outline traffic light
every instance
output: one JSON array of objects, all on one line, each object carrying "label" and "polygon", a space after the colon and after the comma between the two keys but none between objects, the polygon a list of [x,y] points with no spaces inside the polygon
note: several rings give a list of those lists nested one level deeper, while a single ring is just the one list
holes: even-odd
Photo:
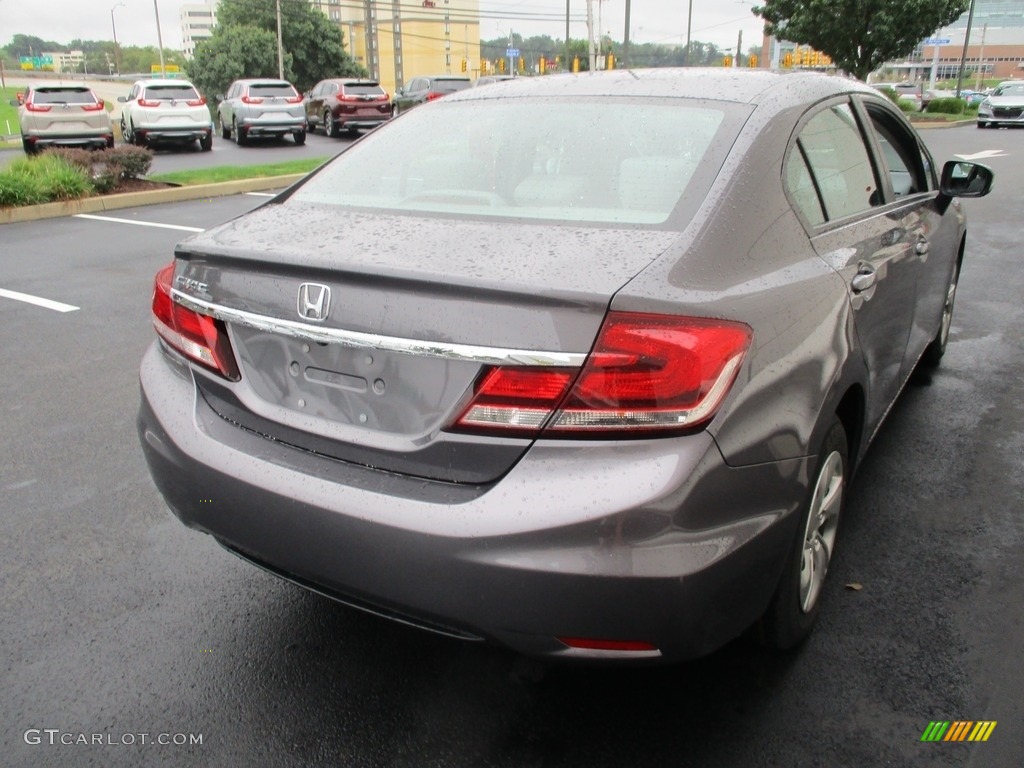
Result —
[{"label": "traffic light", "polygon": [[518,60],[517,65],[518,72],[521,74],[525,72],[525,58],[521,56]]},{"label": "traffic light", "polygon": [[482,76],[488,74],[489,64],[488,60],[480,60],[480,72]]},{"label": "traffic light", "polygon": [[506,60],[503,58],[499,60],[498,64],[498,68],[501,73],[504,73],[506,70]]},{"label": "traffic light", "polygon": [[788,51],[783,55],[783,59],[782,63],[784,68],[791,68],[793,65],[793,53]]},{"label": "traffic light", "polygon": [[546,74],[547,66],[546,57],[542,55],[539,59],[539,74]]},{"label": "traffic light", "polygon": [[580,70],[580,60],[578,56],[575,56],[572,63],[572,72],[577,74]]},{"label": "traffic light", "polygon": [[748,67],[752,68],[756,68],[758,64],[758,58],[756,54],[750,54],[748,58]]},{"label": "traffic light", "polygon": [[723,67],[728,68],[732,67],[733,60],[732,56],[727,54],[723,58]]},{"label": "traffic light", "polygon": [[613,70],[615,67],[615,57],[613,53],[608,53],[606,57],[606,63],[605,70]]},{"label": "traffic light", "polygon": [[468,62],[467,64],[467,59],[463,58],[461,61],[461,71],[463,72],[467,72]]},{"label": "traffic light", "polygon": [[811,51],[809,48],[802,51],[802,64],[805,66],[810,66],[811,62]]}]

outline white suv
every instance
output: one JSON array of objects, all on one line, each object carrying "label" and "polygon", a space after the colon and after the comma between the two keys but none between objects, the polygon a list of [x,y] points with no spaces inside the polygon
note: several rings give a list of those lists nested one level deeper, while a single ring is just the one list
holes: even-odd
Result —
[{"label": "white suv", "polygon": [[202,150],[207,151],[212,148],[214,124],[206,100],[198,92],[192,83],[178,79],[149,79],[135,82],[127,97],[119,97],[118,101],[123,102],[121,121],[122,137],[126,143],[146,146],[161,143],[189,143],[198,141]]}]

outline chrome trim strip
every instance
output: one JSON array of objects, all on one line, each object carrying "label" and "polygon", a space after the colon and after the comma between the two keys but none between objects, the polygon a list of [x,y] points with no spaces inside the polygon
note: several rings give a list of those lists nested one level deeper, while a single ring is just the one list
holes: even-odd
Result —
[{"label": "chrome trim strip", "polygon": [[492,365],[523,365],[553,367],[582,367],[588,353],[579,353],[509,349],[453,343],[424,341],[352,331],[314,326],[301,322],[269,317],[204,301],[172,288],[171,295],[176,302],[187,308],[229,323],[235,323],[266,332],[281,334],[309,341],[336,344],[353,348],[361,348]]}]

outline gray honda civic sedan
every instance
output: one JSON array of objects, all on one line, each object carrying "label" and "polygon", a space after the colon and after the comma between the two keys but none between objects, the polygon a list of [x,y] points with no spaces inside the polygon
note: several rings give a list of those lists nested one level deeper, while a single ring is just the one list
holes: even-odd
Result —
[{"label": "gray honda civic sedan", "polygon": [[937,365],[946,348],[968,229],[960,198],[987,195],[993,174],[972,162],[949,162],[940,169],[900,111],[878,92],[856,82],[814,74],[665,69],[521,78],[498,89],[469,89],[413,110],[353,144],[332,161],[256,210],[182,242],[156,280],[151,304],[157,337],[141,365],[140,439],[155,483],[178,519],[263,569],[347,604],[452,637],[489,641],[525,654],[556,659],[677,660],[706,654],[747,631],[773,648],[793,647],[809,634],[821,606],[850,480],[880,424],[915,367]]}]

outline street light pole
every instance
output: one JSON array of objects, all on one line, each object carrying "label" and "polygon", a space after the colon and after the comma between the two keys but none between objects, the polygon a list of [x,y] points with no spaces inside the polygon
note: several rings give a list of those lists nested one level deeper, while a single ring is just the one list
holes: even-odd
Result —
[{"label": "street light pole", "polygon": [[684,67],[689,66],[690,58],[691,35],[693,0],[689,0],[688,10],[687,25],[686,47],[684,57]]},{"label": "street light pole", "polygon": [[110,11],[112,29],[114,48],[114,57],[115,71],[118,76],[120,75],[118,53],[118,45],[116,33],[116,28],[114,15],[114,11],[119,7],[124,7],[124,3],[119,2],[112,7]]},{"label": "street light pole", "polygon": [[164,52],[162,40],[162,36],[160,26],[159,13],[157,4],[157,0],[154,0],[154,7],[158,39],[160,64],[161,72],[161,77],[166,77],[166,68],[164,58]]}]

